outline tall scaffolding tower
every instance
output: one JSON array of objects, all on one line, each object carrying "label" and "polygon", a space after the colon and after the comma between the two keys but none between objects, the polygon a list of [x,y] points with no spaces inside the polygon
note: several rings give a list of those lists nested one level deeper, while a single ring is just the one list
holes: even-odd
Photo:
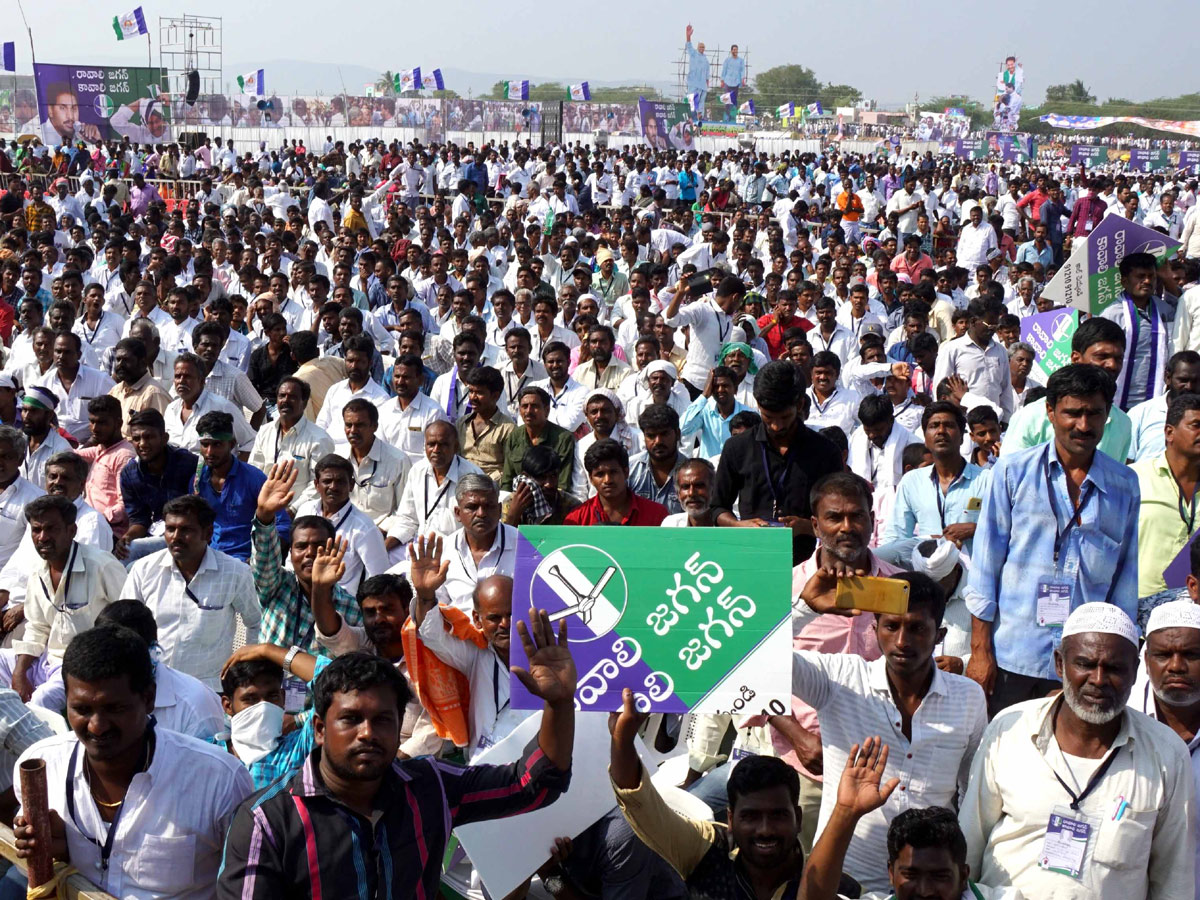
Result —
[{"label": "tall scaffolding tower", "polygon": [[[721,71],[725,58],[729,55],[728,50],[722,50],[720,46],[711,47],[706,44],[704,54],[709,62],[708,95],[709,102],[718,102],[723,86],[721,79]],[[681,101],[687,101],[687,78],[690,62],[686,46],[681,46],[674,64],[676,72],[676,98]],[[748,48],[738,44],[739,57],[745,61],[745,82],[749,85],[751,78],[751,70]],[[698,47],[699,42],[694,40],[692,45]]]},{"label": "tall scaffolding tower", "polygon": [[197,70],[200,80],[199,94],[204,95],[223,94],[223,59],[222,18],[185,14],[177,17],[159,17],[160,36],[159,47],[160,67],[166,68],[172,95],[186,94],[188,72]]}]

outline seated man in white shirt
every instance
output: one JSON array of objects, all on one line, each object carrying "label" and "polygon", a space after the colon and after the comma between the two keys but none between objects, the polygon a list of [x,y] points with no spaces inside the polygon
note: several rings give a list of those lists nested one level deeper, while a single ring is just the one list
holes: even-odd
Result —
[{"label": "seated man in white shirt", "polygon": [[398,523],[396,519],[406,479],[411,466],[407,456],[378,436],[380,414],[376,406],[362,397],[349,402],[343,410],[345,440],[337,442],[334,452],[350,461],[355,468],[351,495],[355,505],[374,521],[385,538],[385,545],[393,562],[399,561],[400,542],[386,535]]},{"label": "seated man in white shirt", "polygon": [[445,536],[452,533],[458,525],[453,513],[455,492],[458,481],[468,473],[483,474],[481,469],[458,454],[459,446],[458,433],[453,424],[440,418],[425,426],[425,457],[414,465],[407,478],[398,515],[399,523],[389,535],[406,544],[419,535],[434,531]]},{"label": "seated man in white shirt", "polygon": [[25,515],[39,563],[28,573],[24,610],[25,630],[22,640],[14,641],[12,650],[0,650],[0,686],[11,684],[23,700],[57,711],[62,705],[47,701],[44,687],[53,686],[67,645],[73,635],[90,628],[105,605],[119,599],[125,576],[124,568],[108,551],[94,545],[76,542],[76,504],[69,498],[56,494],[44,494],[25,506]]},{"label": "seated man in white shirt", "polygon": [[[74,638],[64,653],[63,671],[67,692],[67,716],[72,732],[42,740],[22,754],[19,763],[27,759],[45,760],[52,844],[55,856],[82,871],[102,890],[123,897],[210,896],[219,871],[226,833],[238,806],[255,790],[249,773],[234,757],[170,730],[155,728],[150,716],[155,704],[154,665],[148,648],[137,634],[125,628],[93,628]],[[13,823],[20,857],[27,858],[37,849],[34,830],[23,812]],[[103,735],[93,734],[96,709],[105,709]],[[112,827],[108,840],[96,839]]]},{"label": "seated man in white shirt", "polygon": [[151,609],[158,624],[163,661],[217,689],[221,665],[231,652],[238,631],[235,619],[240,617],[248,643],[256,642],[262,612],[248,565],[211,547],[215,513],[205,500],[191,493],[169,500],[163,507],[166,548],[132,563],[121,596],[141,601]]},{"label": "seated man in white shirt", "polygon": [[385,572],[390,564],[382,533],[372,519],[352,502],[350,497],[356,474],[354,466],[349,460],[336,454],[329,454],[317,462],[315,473],[316,498],[298,506],[297,518],[309,515],[321,516],[331,522],[337,537],[346,540],[348,546],[345,558],[345,571],[339,583],[351,596],[355,595],[359,584],[362,580]]}]

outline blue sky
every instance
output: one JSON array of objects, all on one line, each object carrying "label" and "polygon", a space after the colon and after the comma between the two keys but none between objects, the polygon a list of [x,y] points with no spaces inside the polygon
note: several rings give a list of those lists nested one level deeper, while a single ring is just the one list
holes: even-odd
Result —
[{"label": "blue sky", "polygon": [[[418,65],[569,80],[672,82],[686,23],[692,21],[696,39],[724,48],[735,41],[747,52],[752,73],[779,64],[801,63],[823,80],[853,84],[885,106],[941,94],[962,93],[982,99],[989,91],[999,62],[1011,52],[1025,64],[1027,104],[1041,103],[1047,85],[1082,78],[1097,96],[1145,99],[1200,89],[1200,55],[1185,43],[1184,19],[1196,23],[1187,3],[1143,0],[1132,23],[1128,4],[1094,0],[1082,7],[1036,0],[985,3],[973,0],[859,0],[852,4],[695,0],[683,5],[584,0],[575,16],[567,4],[514,0],[496,4],[451,0],[428,4],[398,3],[394,0],[358,0],[347,4],[302,0],[209,0],[205,4],[150,1],[142,5],[157,47],[159,16],[198,11],[224,18],[225,78],[268,60],[309,61],[378,70]],[[145,42],[117,43],[111,28],[111,15],[125,12],[135,0],[115,0],[120,9],[90,0],[43,3],[25,2],[40,61],[50,62],[145,65]],[[14,15],[6,39],[18,39],[18,71],[30,72],[28,41]],[[338,90],[325,67],[313,67],[312,84],[286,85],[286,90]],[[1163,32],[1176,42],[1164,45]]]}]

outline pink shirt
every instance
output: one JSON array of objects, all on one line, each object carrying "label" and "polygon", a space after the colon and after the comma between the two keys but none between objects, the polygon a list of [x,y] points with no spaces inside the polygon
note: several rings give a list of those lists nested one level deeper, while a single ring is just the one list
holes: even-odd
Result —
[{"label": "pink shirt", "polygon": [[[870,662],[881,655],[873,627],[875,619],[873,614],[864,613],[858,616],[846,617],[832,614],[821,615],[810,621],[794,639],[794,650],[810,650],[825,653],[855,653]],[[821,777],[810,772],[801,764],[790,742],[774,729],[770,731],[777,755],[791,766],[813,781],[822,782]],[[797,598],[808,580],[817,570],[820,551],[819,547],[810,558],[793,568],[792,596]],[[792,700],[792,715],[805,729],[818,736],[820,732],[817,712],[794,696]],[[872,554],[871,576],[891,576],[903,570],[879,559]],[[765,725],[765,719],[741,724]]]},{"label": "pink shirt", "polygon": [[125,439],[107,448],[98,445],[78,448],[76,452],[91,464],[84,491],[85,500],[105,518],[113,528],[114,537],[121,537],[129,526],[120,487],[120,472],[135,455],[132,445]]}]

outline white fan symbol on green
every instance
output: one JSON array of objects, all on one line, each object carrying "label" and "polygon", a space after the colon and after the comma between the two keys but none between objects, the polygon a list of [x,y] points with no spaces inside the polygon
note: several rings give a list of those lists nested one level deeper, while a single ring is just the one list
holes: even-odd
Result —
[{"label": "white fan symbol on green", "polygon": [[110,119],[116,110],[116,103],[112,98],[105,94],[98,94],[93,101],[94,110],[98,116],[104,119]]}]

